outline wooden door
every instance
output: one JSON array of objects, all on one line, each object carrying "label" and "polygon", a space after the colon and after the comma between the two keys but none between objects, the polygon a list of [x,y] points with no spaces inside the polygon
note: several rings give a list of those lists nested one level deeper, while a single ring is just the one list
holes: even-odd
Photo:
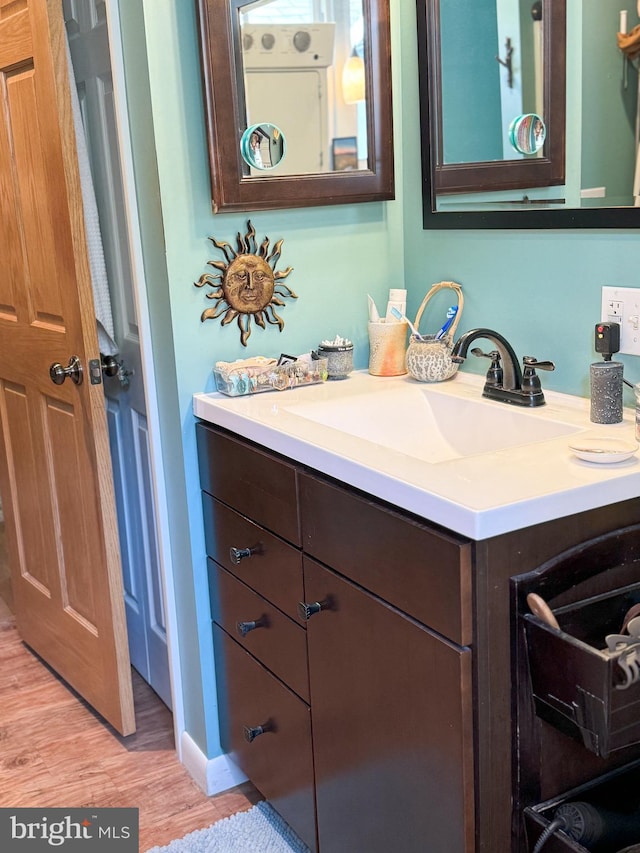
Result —
[{"label": "wooden door", "polygon": [[171,702],[165,612],[162,587],[151,456],[137,308],[134,296],[132,260],[119,146],[117,103],[114,91],[107,19],[96,0],[63,0],[63,10],[84,126],[99,219],[110,300],[113,310],[114,338],[123,370],[117,376],[105,377],[104,385],[120,539],[129,648],[131,663],[170,708]]},{"label": "wooden door", "polygon": [[[0,126],[0,243],[3,261],[0,270],[0,490],[3,500],[17,624],[22,638],[121,733],[128,734],[135,729],[118,538],[103,391],[102,384],[92,384],[89,361],[99,357],[70,102],[61,0],[0,0],[0,91],[3,99]],[[83,368],[81,383],[53,384],[48,371],[54,361],[66,366],[72,356],[77,356]]]},{"label": "wooden door", "polygon": [[326,602],[322,610],[309,618],[307,631],[319,849],[326,853],[350,851],[421,853],[473,853],[475,846],[474,819],[471,669],[471,649],[452,645],[372,595],[305,556],[304,577],[306,602]]}]

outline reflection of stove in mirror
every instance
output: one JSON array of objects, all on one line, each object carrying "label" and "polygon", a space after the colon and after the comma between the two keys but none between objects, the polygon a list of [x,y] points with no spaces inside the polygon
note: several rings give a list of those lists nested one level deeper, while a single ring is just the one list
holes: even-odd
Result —
[{"label": "reflection of stove in mirror", "polygon": [[[329,72],[334,62],[335,23],[314,23],[309,25],[291,24],[270,25],[246,24],[242,27],[243,61],[247,116],[247,126],[269,122],[282,130],[286,143],[286,155],[280,164],[269,170],[269,174],[289,175],[326,172],[331,170],[330,143],[330,126],[329,105],[331,98]],[[252,168],[251,175],[264,176],[264,171]]]}]

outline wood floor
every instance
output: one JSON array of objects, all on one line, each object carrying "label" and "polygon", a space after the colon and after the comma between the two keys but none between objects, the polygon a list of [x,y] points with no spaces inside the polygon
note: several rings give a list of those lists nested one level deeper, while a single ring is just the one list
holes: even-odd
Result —
[{"label": "wood floor", "polygon": [[134,670],[134,690],[137,730],[135,735],[123,738],[104,722],[36,656],[20,641],[10,609],[10,586],[3,571],[2,527],[0,523],[0,596],[0,651],[0,806],[43,807],[121,806],[139,808],[141,852],[165,843],[231,814],[248,808],[262,797],[249,783],[213,797],[206,797],[177,760],[174,746],[172,714]]}]

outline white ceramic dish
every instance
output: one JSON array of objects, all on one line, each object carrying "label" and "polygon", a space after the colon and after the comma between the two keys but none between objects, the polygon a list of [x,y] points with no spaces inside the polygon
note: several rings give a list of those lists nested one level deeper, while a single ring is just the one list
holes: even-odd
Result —
[{"label": "white ceramic dish", "polygon": [[602,464],[607,464],[621,462],[630,458],[638,449],[638,443],[627,439],[583,435],[569,444],[570,448],[576,456],[585,461]]}]

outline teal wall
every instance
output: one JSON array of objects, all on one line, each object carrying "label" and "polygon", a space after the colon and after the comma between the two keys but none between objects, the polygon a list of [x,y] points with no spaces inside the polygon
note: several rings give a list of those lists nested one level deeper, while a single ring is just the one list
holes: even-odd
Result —
[{"label": "teal wall", "polygon": [[616,41],[620,9],[628,9],[628,29],[631,30],[637,17],[634,4],[617,0],[601,0],[590,6],[589,13],[584,15],[582,38],[585,46],[582,65],[583,88],[582,93],[583,134],[582,139],[582,187],[606,187],[606,203],[611,206],[632,204],[632,179],[635,161],[635,130],[638,77],[635,66],[623,60]]},{"label": "teal wall", "polygon": [[[589,364],[596,359],[592,344],[594,324],[600,319],[601,287],[605,285],[624,287],[638,286],[637,265],[640,240],[635,230],[423,231],[422,225],[420,188],[414,178],[420,162],[419,123],[416,88],[417,60],[414,47],[415,25],[412,8],[398,2],[391,4],[401,19],[402,79],[394,82],[394,95],[400,84],[403,98],[401,172],[405,247],[405,281],[410,294],[408,313],[414,312],[430,282],[451,278],[463,284],[466,304],[460,330],[489,325],[507,336],[517,352],[555,361],[557,371],[543,375],[544,387],[587,397],[589,390]],[[625,373],[632,382],[640,381],[640,359],[624,355],[619,358],[625,365]],[[627,391],[626,405],[633,404],[631,391]],[[570,70],[575,64],[571,55],[568,64]],[[464,369],[475,369],[468,362]],[[630,13],[630,28],[635,19]]]},{"label": "teal wall", "polygon": [[520,40],[522,80],[523,113],[536,112],[535,60],[534,51],[534,37],[533,20],[531,14],[532,0],[520,0],[519,5],[520,27]]},{"label": "teal wall", "polygon": [[444,163],[462,163],[501,159],[503,154],[500,84],[501,67],[494,57],[505,54],[504,45],[499,46],[495,0],[479,0],[471,5],[465,0],[448,0],[440,7],[442,43],[448,46],[441,54],[442,89],[444,109],[442,118],[444,155]]},{"label": "teal wall", "polygon": [[[404,286],[404,248],[401,201],[322,208],[212,215],[195,3],[184,0],[141,0],[145,18],[154,140],[149,129],[147,145],[139,148],[140,169],[147,170],[154,143],[157,154],[157,186],[147,183],[144,200],[160,203],[164,232],[153,257],[160,253],[166,266],[167,294],[155,277],[147,280],[151,301],[168,299],[170,325],[160,316],[154,326],[154,353],[171,354],[174,375],[156,377],[169,399],[174,389],[178,408],[164,408],[164,424],[179,421],[180,445],[173,439],[164,449],[169,468],[181,457],[184,463],[183,492],[170,496],[175,585],[179,595],[180,646],[187,731],[211,758],[220,752],[217,727],[214,669],[192,403],[193,393],[212,389],[213,362],[260,354],[270,356],[308,351],[324,339],[338,334],[353,339],[355,367],[365,367],[368,360],[367,325],[367,293],[384,307],[389,287]],[[294,267],[286,283],[299,295],[297,300],[286,299],[286,307],[279,311],[286,324],[282,333],[273,325],[264,330],[255,326],[246,348],[241,347],[236,322],[223,328],[218,320],[200,321],[201,312],[211,304],[193,282],[210,269],[206,262],[221,258],[208,239],[212,236],[235,243],[235,234],[246,231],[248,218],[254,224],[259,242],[267,235],[272,242],[284,238],[279,268]],[[394,60],[394,74],[400,75],[399,51]],[[400,126],[401,100],[396,105],[396,124]],[[138,76],[129,82],[134,89],[140,84]]]},{"label": "teal wall", "polygon": [[[341,334],[354,339],[356,367],[368,364],[366,294],[384,304],[388,287],[407,286],[411,316],[433,281],[455,279],[464,286],[466,304],[459,332],[483,324],[504,332],[519,353],[554,359],[558,371],[543,378],[547,387],[584,395],[588,390],[588,365],[594,358],[590,332],[599,315],[601,285],[633,285],[639,243],[635,232],[556,231],[518,232],[430,232],[422,230],[415,4],[391,0],[396,184],[395,202],[238,214],[212,214],[200,72],[195,3],[185,0],[139,0],[145,19],[152,115],[146,146],[139,141],[137,167],[146,177],[143,204],[152,220],[161,213],[163,233],[150,234],[148,289],[152,310],[154,352],[168,365],[166,373],[157,371],[162,401],[167,469],[173,473],[177,492],[171,495],[172,541],[179,621],[187,731],[211,758],[219,753],[209,606],[191,397],[194,392],[212,389],[211,370],[214,361],[254,354],[274,355],[308,350],[325,337]],[[300,296],[282,309],[285,330],[255,328],[246,350],[241,347],[235,324],[222,328],[218,321],[199,322],[206,299],[193,283],[207,268],[207,261],[218,257],[207,237],[233,241],[238,231],[244,232],[250,217],[260,238],[284,239],[281,265],[295,268],[287,282]],[[640,366],[631,358],[628,375],[640,381]],[[436,302],[432,320],[435,328],[442,312]],[[150,167],[154,143],[157,153],[157,172]],[[443,296],[442,311],[451,297]],[[137,75],[131,87],[141,85]]]}]

